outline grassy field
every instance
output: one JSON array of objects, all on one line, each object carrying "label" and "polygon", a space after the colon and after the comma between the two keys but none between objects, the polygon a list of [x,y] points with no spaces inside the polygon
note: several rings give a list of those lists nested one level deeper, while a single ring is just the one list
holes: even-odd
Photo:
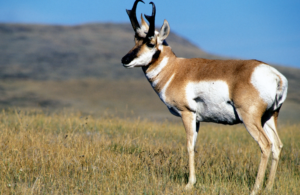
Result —
[{"label": "grassy field", "polygon": [[[133,45],[133,36],[131,24],[107,24],[90,24],[75,26],[0,24],[0,111],[0,194],[183,194],[249,194],[254,184],[260,158],[259,148],[243,126],[227,126],[203,124],[199,132],[196,159],[197,181],[194,191],[188,193],[183,190],[188,178],[185,132],[179,118],[173,117],[157,96],[145,78],[141,69],[128,70],[122,66],[120,60]],[[300,194],[299,180],[300,176],[300,69],[278,66],[277,68],[289,79],[289,89],[287,100],[282,107],[279,119],[279,132],[284,145],[272,194]],[[188,58],[199,57],[223,59],[224,57],[208,54],[183,38],[171,33],[167,40],[177,55]]]},{"label": "grassy field", "polygon": [[[185,193],[184,188],[188,178],[187,155],[185,144],[185,133],[181,123],[168,122],[156,123],[138,119],[122,119],[108,114],[95,118],[79,113],[46,114],[40,110],[22,111],[9,109],[0,113],[0,194],[183,194],[249,194],[254,184],[260,158],[260,152],[258,146],[247,132],[242,125],[232,126],[226,126],[205,124],[201,126],[196,147],[196,172],[197,182],[193,191]],[[299,125],[280,125],[279,130],[284,146],[276,177],[273,194],[300,194],[300,138]],[[269,194],[263,191],[262,194]]]}]

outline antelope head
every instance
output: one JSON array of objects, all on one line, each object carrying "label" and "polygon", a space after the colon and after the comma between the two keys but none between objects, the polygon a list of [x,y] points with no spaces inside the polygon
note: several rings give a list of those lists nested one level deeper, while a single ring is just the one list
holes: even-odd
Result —
[{"label": "antelope head", "polygon": [[145,17],[149,22],[149,27],[143,18],[141,14],[141,27],[139,24],[136,17],[136,8],[139,1],[145,3],[141,0],[136,0],[133,6],[132,10],[126,10],[131,22],[134,32],[135,30],[135,35],[134,39],[135,41],[135,45],[121,60],[124,67],[129,68],[147,66],[151,64],[153,60],[157,59],[161,52],[164,45],[168,45],[165,41],[169,34],[170,28],[168,22],[165,20],[159,32],[155,30],[155,20],[156,8],[154,2],[149,3],[152,4],[152,16],[145,15]]}]

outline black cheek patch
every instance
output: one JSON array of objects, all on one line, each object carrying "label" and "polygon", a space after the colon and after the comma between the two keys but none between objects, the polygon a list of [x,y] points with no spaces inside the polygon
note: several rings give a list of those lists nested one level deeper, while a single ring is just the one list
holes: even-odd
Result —
[{"label": "black cheek patch", "polygon": [[136,48],[122,58],[122,61],[121,59],[122,64],[129,64],[132,60],[136,58],[137,55],[140,50],[140,47]]},{"label": "black cheek patch", "polygon": [[135,58],[140,50],[140,47],[139,47],[137,48],[135,48],[132,52],[128,53]]}]

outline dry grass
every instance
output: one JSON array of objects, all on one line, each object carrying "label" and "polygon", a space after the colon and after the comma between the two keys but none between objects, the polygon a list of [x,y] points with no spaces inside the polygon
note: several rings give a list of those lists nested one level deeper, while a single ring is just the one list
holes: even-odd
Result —
[{"label": "dry grass", "polygon": [[[39,111],[21,112],[12,110],[0,113],[0,194],[183,194],[248,194],[253,186],[260,158],[260,152],[257,145],[242,126],[203,125],[199,132],[196,159],[196,170],[197,182],[193,191],[185,193],[184,186],[187,182],[188,172],[184,130],[181,124],[176,124],[167,122],[157,123],[140,120],[126,120],[111,116],[96,118],[81,115],[80,113],[70,114],[47,115]],[[300,176],[300,141],[299,125],[281,126],[279,132],[284,145],[272,194],[300,194],[299,180]]]}]

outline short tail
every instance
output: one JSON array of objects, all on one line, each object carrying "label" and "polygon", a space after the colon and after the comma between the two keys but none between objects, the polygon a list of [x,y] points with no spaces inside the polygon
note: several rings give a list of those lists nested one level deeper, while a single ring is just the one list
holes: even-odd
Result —
[{"label": "short tail", "polygon": [[287,96],[288,86],[288,81],[285,76],[284,76],[278,72],[277,74],[278,76],[277,87],[277,91],[275,101],[274,110],[276,110],[281,107],[281,106],[285,100]]}]

